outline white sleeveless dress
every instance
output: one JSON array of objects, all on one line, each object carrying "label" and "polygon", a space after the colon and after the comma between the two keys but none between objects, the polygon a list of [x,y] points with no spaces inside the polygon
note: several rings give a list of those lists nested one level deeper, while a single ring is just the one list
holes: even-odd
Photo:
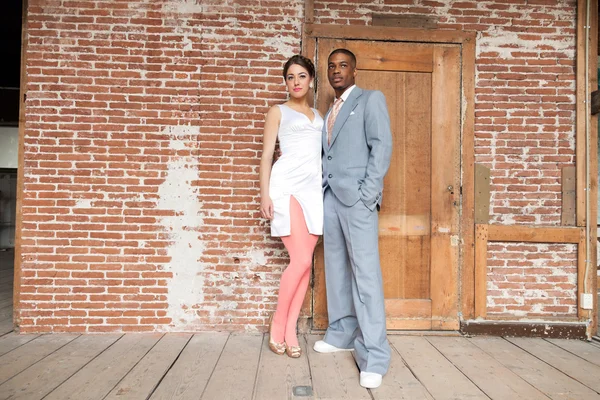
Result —
[{"label": "white sleeveless dress", "polygon": [[323,120],[315,109],[311,109],[315,119],[311,122],[307,116],[283,104],[278,106],[281,112],[281,119],[278,133],[278,137],[282,154],[274,164],[272,168],[270,180],[270,195],[274,208],[274,217],[271,223],[271,235],[277,237],[290,235],[290,196],[294,196],[302,208],[309,233],[322,236],[323,230],[322,161],[321,162]]}]

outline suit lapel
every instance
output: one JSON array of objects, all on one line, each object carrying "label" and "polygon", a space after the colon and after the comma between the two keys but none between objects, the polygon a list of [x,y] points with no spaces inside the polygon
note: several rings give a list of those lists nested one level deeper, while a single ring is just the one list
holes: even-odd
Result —
[{"label": "suit lapel", "polygon": [[334,124],[332,137],[330,147],[332,146],[336,139],[342,127],[350,115],[352,111],[356,105],[358,97],[361,96],[363,91],[359,87],[355,87],[352,91],[348,97],[344,102],[340,111],[339,112]]}]

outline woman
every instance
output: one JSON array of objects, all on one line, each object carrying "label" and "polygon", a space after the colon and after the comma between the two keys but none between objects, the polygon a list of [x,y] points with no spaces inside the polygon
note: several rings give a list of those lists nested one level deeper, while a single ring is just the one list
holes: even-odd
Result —
[{"label": "woman", "polygon": [[[285,63],[283,75],[289,94],[289,100],[283,104],[274,106],[267,113],[264,129],[262,154],[260,168],[261,215],[271,221],[271,235],[282,239],[290,258],[290,262],[281,279],[277,307],[269,322],[269,348],[280,356],[285,353],[292,358],[301,357],[301,352],[296,333],[296,325],[309,282],[313,251],[323,228],[323,208],[321,182],[322,178],[321,165],[322,133],[323,119],[319,112],[308,105],[307,95],[314,85],[315,70],[312,61],[297,54]],[[278,138],[282,155],[272,164],[275,145]]]}]

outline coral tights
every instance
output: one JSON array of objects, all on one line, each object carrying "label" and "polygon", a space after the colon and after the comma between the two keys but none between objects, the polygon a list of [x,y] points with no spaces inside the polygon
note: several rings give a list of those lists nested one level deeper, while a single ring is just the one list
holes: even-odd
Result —
[{"label": "coral tights", "polygon": [[318,236],[309,233],[301,206],[294,197],[290,195],[290,214],[291,234],[281,238],[289,254],[290,262],[281,277],[277,307],[273,320],[272,327],[273,339],[278,342],[285,342],[290,346],[299,346],[296,334],[296,325],[310,279],[310,274],[314,249],[318,240]]}]

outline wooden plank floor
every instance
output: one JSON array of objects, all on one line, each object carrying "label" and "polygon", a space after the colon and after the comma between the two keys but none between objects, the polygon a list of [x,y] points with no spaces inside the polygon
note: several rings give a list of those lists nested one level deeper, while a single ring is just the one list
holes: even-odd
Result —
[{"label": "wooden plank floor", "polygon": [[309,335],[299,338],[305,354],[299,359],[277,356],[268,349],[266,335],[213,332],[190,334],[169,333],[110,335],[19,335],[12,331],[13,251],[0,251],[0,399],[48,400],[143,399],[159,400],[214,399],[248,400],[293,399],[371,399],[375,400],[516,399],[600,399],[600,343],[568,340],[482,337],[389,335],[393,353],[390,369],[381,387],[375,390],[367,390],[358,385],[359,373],[351,353],[319,354],[312,350],[313,343],[321,336]]},{"label": "wooden plank floor", "polygon": [[358,385],[359,373],[351,353],[317,354],[311,347],[321,336],[309,335],[299,338],[305,353],[299,360],[275,355],[268,348],[266,335],[207,332],[193,334],[56,335],[17,335],[13,333],[0,337],[0,399],[88,399],[220,399],[332,399],[408,399],[412,400],[473,399],[595,399],[600,400],[600,346],[583,341],[482,337],[389,335],[393,353],[391,367],[380,388],[368,391]]}]

